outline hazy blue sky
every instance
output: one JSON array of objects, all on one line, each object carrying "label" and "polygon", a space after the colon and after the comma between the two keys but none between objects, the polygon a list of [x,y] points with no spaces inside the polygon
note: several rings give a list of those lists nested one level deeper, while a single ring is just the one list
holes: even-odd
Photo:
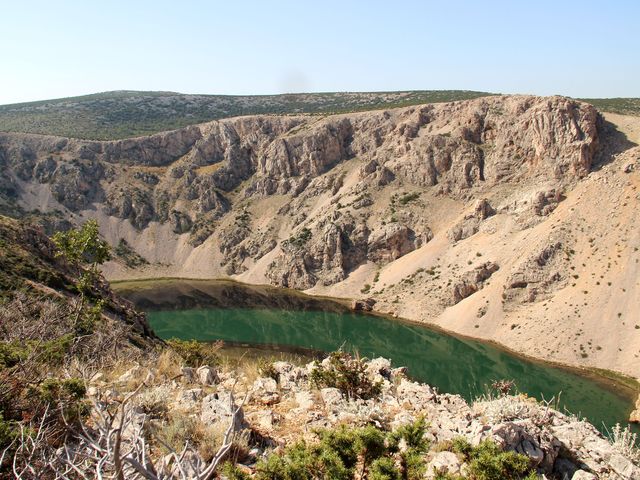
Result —
[{"label": "hazy blue sky", "polygon": [[59,1],[0,0],[0,104],[121,89],[168,90],[189,93],[256,94],[302,91],[360,91],[422,89],[463,89],[510,93],[561,94],[577,97],[640,96],[640,0],[437,1],[335,1],[331,0],[303,1],[160,1]]}]

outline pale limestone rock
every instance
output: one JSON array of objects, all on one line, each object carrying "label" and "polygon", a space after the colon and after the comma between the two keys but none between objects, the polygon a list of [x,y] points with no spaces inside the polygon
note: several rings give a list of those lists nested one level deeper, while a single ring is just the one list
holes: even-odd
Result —
[{"label": "pale limestone rock", "polygon": [[339,407],[345,403],[342,394],[339,389],[335,388],[322,388],[320,392],[321,397],[327,409],[334,409]]},{"label": "pale limestone rock", "polygon": [[258,403],[265,405],[271,405],[279,402],[280,398],[277,382],[273,378],[267,377],[263,377],[255,380],[252,391],[253,391],[253,399]]},{"label": "pale limestone rock", "polygon": [[461,461],[455,453],[447,451],[443,451],[435,454],[434,458],[427,464],[426,478],[434,478],[439,474],[459,475],[461,473],[462,463]]},{"label": "pale limestone rock", "polygon": [[137,365],[128,370],[118,378],[118,382],[123,383],[128,382],[136,378],[136,377],[139,373],[141,370],[141,366]]},{"label": "pale limestone rock", "polygon": [[425,408],[431,400],[435,397],[435,393],[431,387],[425,384],[415,383],[403,378],[397,388],[397,394],[400,401],[417,411]]},{"label": "pale limestone rock", "polygon": [[598,478],[597,476],[592,473],[583,470],[579,470],[575,472],[571,478],[571,480],[597,480]]},{"label": "pale limestone rock", "polygon": [[273,410],[261,410],[250,413],[247,418],[250,423],[259,427],[264,430],[270,431],[269,430],[273,429],[276,417]]},{"label": "pale limestone rock", "polygon": [[195,369],[194,369],[190,367],[182,367],[181,370],[182,380],[186,383],[192,383],[195,381],[196,377]]},{"label": "pale limestone rock", "polygon": [[311,392],[307,391],[299,391],[295,393],[295,400],[298,405],[298,407],[304,410],[309,410],[313,408],[316,403],[314,396]]},{"label": "pale limestone rock", "polygon": [[[201,421],[207,425],[211,425],[222,422],[228,424],[232,418],[235,412],[238,407],[235,402],[231,393],[222,391],[208,395],[203,398],[201,406]],[[236,416],[236,422],[237,426],[241,425],[244,417],[243,409],[240,409]]]},{"label": "pale limestone rock", "polygon": [[196,407],[198,403],[201,399],[203,395],[203,390],[200,388],[193,388],[195,389],[181,390],[176,399],[177,407],[186,410],[191,409]]},{"label": "pale limestone rock", "polygon": [[627,458],[619,454],[613,454],[610,458],[608,462],[614,472],[615,471],[623,480],[635,480],[640,479],[640,469],[636,466]]},{"label": "pale limestone rock", "polygon": [[196,371],[196,375],[201,385],[206,386],[213,385],[219,381],[216,370],[211,367],[207,366],[200,366]]}]

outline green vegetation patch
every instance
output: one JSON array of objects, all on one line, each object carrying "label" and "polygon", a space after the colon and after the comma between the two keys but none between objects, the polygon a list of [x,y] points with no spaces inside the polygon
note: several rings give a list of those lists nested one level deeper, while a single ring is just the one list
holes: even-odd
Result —
[{"label": "green vegetation patch", "polygon": [[584,98],[582,99],[578,99],[596,107],[600,111],[626,115],[640,116],[640,98],[606,98],[602,99]]},{"label": "green vegetation patch", "polygon": [[269,114],[327,114],[384,109],[430,103],[464,100],[492,95],[484,92],[453,90],[436,91],[366,92],[310,93],[273,95],[235,96],[213,95],[189,95],[171,92],[115,91],[75,97],[0,106],[0,131],[44,134],[95,140],[112,140],[147,135],[214,120],[242,115]]}]

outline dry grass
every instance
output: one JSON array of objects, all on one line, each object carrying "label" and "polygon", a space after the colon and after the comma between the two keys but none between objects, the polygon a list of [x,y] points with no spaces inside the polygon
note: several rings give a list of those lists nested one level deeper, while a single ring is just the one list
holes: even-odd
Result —
[{"label": "dry grass", "polygon": [[212,174],[218,170],[219,169],[220,169],[223,164],[224,163],[220,162],[214,164],[201,167],[200,167],[196,169],[196,174],[199,175],[207,175]]},{"label": "dry grass", "polygon": [[620,454],[631,459],[634,463],[639,464],[640,462],[640,449],[638,446],[638,437],[636,433],[632,433],[630,427],[622,428],[620,424],[616,424],[609,433],[609,438],[612,445]]}]

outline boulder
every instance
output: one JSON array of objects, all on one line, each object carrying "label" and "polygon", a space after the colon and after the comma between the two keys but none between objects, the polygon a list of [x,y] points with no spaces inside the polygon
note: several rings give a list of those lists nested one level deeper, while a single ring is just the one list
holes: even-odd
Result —
[{"label": "boulder", "polygon": [[265,405],[270,405],[280,402],[280,397],[277,383],[273,378],[267,377],[263,377],[255,380],[252,391],[253,399],[256,402]]},{"label": "boulder", "polygon": [[434,390],[429,385],[413,382],[403,378],[397,388],[397,397],[406,406],[416,411],[425,409],[434,399],[436,395]]},{"label": "boulder", "polygon": [[376,303],[376,300],[372,298],[367,298],[365,299],[355,299],[352,301],[351,308],[354,311],[372,311]]},{"label": "boulder", "polygon": [[343,405],[345,401],[342,394],[339,389],[335,388],[324,388],[320,390],[320,394],[326,408],[329,410],[335,409]]},{"label": "boulder", "polygon": [[219,379],[216,370],[211,367],[207,366],[200,366],[196,371],[196,375],[201,385],[208,386],[213,385],[219,381]]},{"label": "boulder", "polygon": [[498,265],[492,262],[487,262],[467,272],[456,282],[455,282],[452,288],[451,300],[452,304],[456,304],[479,290],[483,288],[485,282],[499,269]]},{"label": "boulder", "polygon": [[181,376],[182,380],[186,383],[192,383],[195,381],[196,377],[195,369],[190,367],[182,367],[181,372]]},{"label": "boulder", "polygon": [[202,401],[201,408],[201,421],[206,425],[212,425],[220,423],[229,424],[235,414],[235,428],[240,428],[244,419],[243,409],[237,406],[231,392],[221,391],[205,396]]},{"label": "boulder", "polygon": [[189,389],[180,391],[177,397],[176,402],[178,408],[189,410],[197,406],[203,395],[203,390],[200,388],[196,388],[194,389]]},{"label": "boulder", "polygon": [[492,216],[496,213],[495,211],[487,199],[480,199],[475,204],[472,213],[465,215],[463,219],[459,222],[448,232],[448,236],[451,241],[454,242],[460,241],[473,235],[479,231],[481,222]]},{"label": "boulder", "polygon": [[298,405],[298,407],[304,410],[309,410],[313,408],[316,403],[314,395],[308,391],[298,391],[295,395],[295,400]]},{"label": "boulder", "polygon": [[435,454],[434,458],[428,463],[426,471],[425,477],[432,479],[447,475],[455,476],[461,474],[462,467],[463,463],[462,462],[455,453],[447,451],[443,451]]},{"label": "boulder", "polygon": [[629,459],[620,454],[614,453],[610,458],[608,463],[612,470],[618,474],[623,480],[636,480],[640,479],[640,469]]},{"label": "boulder", "polygon": [[571,478],[571,480],[596,480],[599,478],[595,474],[588,472],[584,470],[579,470],[575,472]]}]

